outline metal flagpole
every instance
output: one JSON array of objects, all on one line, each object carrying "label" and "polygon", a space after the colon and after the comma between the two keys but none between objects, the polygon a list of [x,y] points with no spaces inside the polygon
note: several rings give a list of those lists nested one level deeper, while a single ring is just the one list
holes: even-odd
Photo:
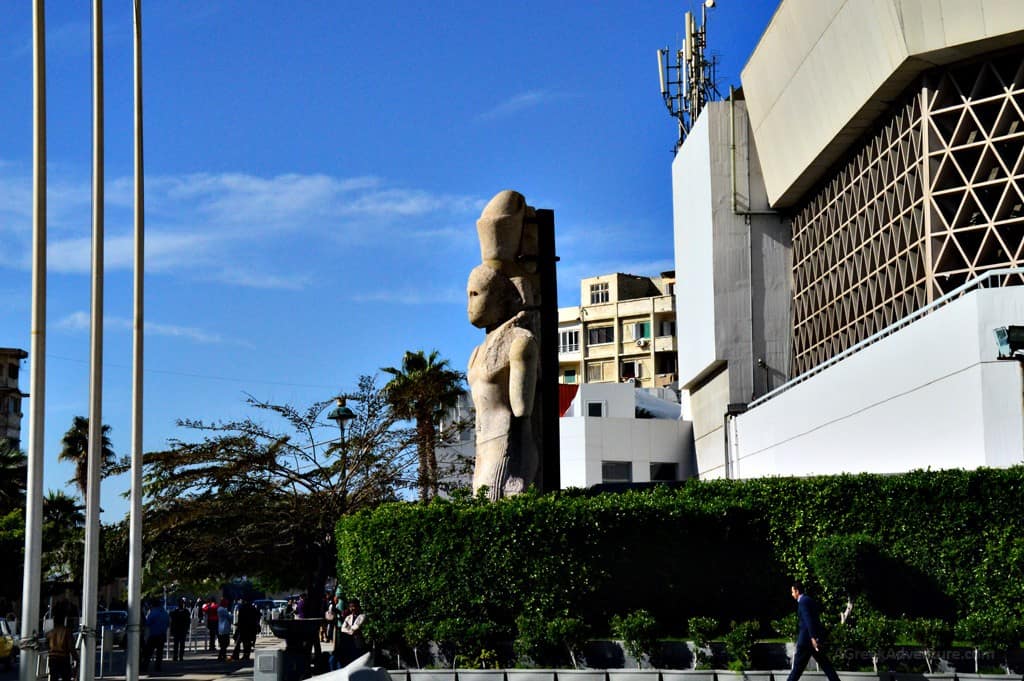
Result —
[{"label": "metal flagpole", "polygon": [[134,234],[135,238],[134,273],[133,392],[131,470],[131,509],[130,513],[128,607],[129,612],[126,681],[138,681],[140,669],[141,626],[142,528],[142,478],[143,387],[144,273],[144,199],[142,89],[142,0],[133,0],[134,20],[134,119],[135,126],[134,161],[135,192],[134,201]]},{"label": "metal flagpole", "polygon": [[35,681],[38,655],[40,589],[41,585],[41,548],[44,442],[46,284],[46,107],[45,84],[45,0],[34,0],[33,7],[33,253],[32,285],[30,397],[31,401],[27,471],[26,521],[20,641],[19,681]]},{"label": "metal flagpole", "polygon": [[103,428],[102,413],[103,292],[104,184],[103,31],[102,0],[93,0],[93,138],[92,217],[92,279],[90,363],[90,395],[86,508],[85,558],[83,581],[81,635],[80,640],[80,681],[93,681],[95,674],[96,625],[98,590],[100,480],[103,454],[102,433]]}]

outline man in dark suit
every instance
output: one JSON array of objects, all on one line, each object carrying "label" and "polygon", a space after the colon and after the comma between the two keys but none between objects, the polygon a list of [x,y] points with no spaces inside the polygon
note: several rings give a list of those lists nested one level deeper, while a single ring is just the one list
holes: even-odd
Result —
[{"label": "man in dark suit", "polygon": [[801,582],[795,580],[791,587],[791,594],[797,602],[798,628],[798,635],[792,669],[787,681],[797,681],[802,674],[810,658],[814,657],[821,669],[825,674],[828,681],[839,681],[839,677],[824,651],[824,631],[819,618],[819,608],[817,603],[807,595]]}]

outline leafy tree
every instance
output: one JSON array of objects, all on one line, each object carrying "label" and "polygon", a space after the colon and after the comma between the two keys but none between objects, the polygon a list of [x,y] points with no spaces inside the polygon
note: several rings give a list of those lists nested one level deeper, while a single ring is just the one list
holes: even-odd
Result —
[{"label": "leafy tree", "polygon": [[[62,448],[58,456],[58,460],[74,463],[75,469],[74,477],[67,482],[76,484],[84,500],[86,498],[88,473],[88,444],[89,418],[81,416],[74,416],[71,426],[62,438]],[[104,423],[101,434],[101,477],[105,477],[116,471],[123,463],[117,461],[109,435],[112,428]]]},{"label": "leafy tree", "polygon": [[[4,558],[0,563],[0,601],[7,600],[13,601],[20,600],[22,591],[25,518],[23,509],[16,508],[4,514],[0,511],[0,553]],[[0,611],[0,618],[8,613]]]},{"label": "leafy tree", "polygon": [[876,584],[886,578],[882,566],[882,548],[874,538],[866,534],[860,533],[849,535],[840,535],[824,538],[816,544],[810,560],[815,573],[826,589],[832,595],[845,599],[845,609],[839,619],[842,624],[853,611],[855,602],[859,596],[866,595],[870,596]]},{"label": "leafy tree", "polygon": [[50,490],[43,499],[42,558],[44,574],[53,579],[60,579],[77,583],[81,580],[84,556],[84,527],[85,523],[84,506],[74,497],[63,492]]},{"label": "leafy tree", "polygon": [[356,418],[348,423],[344,444],[337,439],[335,426],[324,419],[332,400],[320,401],[303,410],[248,398],[248,404],[262,414],[278,418],[288,429],[282,433],[251,418],[227,422],[179,421],[179,425],[204,435],[198,443],[172,439],[169,450],[145,454],[145,476],[147,560],[178,581],[197,583],[210,577],[224,579],[240,574],[305,588],[311,615],[317,615],[326,580],[334,573],[335,548],[334,525],[340,517],[396,498],[396,489],[406,485],[411,462],[408,432],[395,427],[395,416],[371,376],[362,376],[356,393],[347,396]]},{"label": "leafy tree", "polygon": [[855,635],[864,646],[866,651],[871,655],[873,670],[878,673],[878,665],[880,660],[884,660],[894,648],[899,634],[899,623],[870,608],[860,608],[854,625]]},{"label": "leafy tree", "polygon": [[733,671],[744,671],[752,668],[752,658],[753,648],[757,641],[760,627],[756,621],[733,622],[730,631],[725,634],[724,641],[727,651],[731,659],[729,666]]},{"label": "leafy tree", "polygon": [[972,612],[957,622],[955,629],[958,638],[971,642],[974,647],[975,672],[979,672],[979,651],[989,651],[995,654],[1002,654],[1002,667],[1008,672],[1007,652],[1019,645],[1024,628],[1019,618],[1009,611],[1006,604],[993,604],[987,609]]},{"label": "leafy tree", "polygon": [[711,667],[712,659],[711,643],[719,629],[718,621],[714,618],[697,616],[689,619],[688,624],[689,634],[694,643],[694,663],[696,669],[707,669]]},{"label": "leafy tree", "polygon": [[914,641],[922,647],[928,672],[933,674],[933,661],[936,657],[937,651],[949,648],[952,644],[953,638],[953,629],[948,623],[938,619],[918,618],[908,621],[907,632]]},{"label": "leafy tree", "polygon": [[463,386],[464,374],[450,368],[448,360],[441,360],[436,350],[427,355],[421,350],[416,352],[406,351],[400,367],[383,367],[382,370],[393,377],[386,385],[384,390],[388,400],[398,418],[411,420],[415,422],[419,466],[417,483],[419,487],[421,501],[427,502],[438,494],[438,467],[435,451],[438,440],[437,425],[447,408],[454,407],[460,395],[466,394]]},{"label": "leafy tree", "polygon": [[23,507],[25,503],[25,499],[27,480],[27,457],[8,440],[0,437],[0,512]]},{"label": "leafy tree", "polygon": [[562,665],[567,655],[573,667],[578,669],[583,647],[587,640],[589,629],[582,620],[564,611],[559,615],[551,618],[534,614],[523,614],[516,619],[517,635],[514,644],[517,655],[528,657],[535,663],[545,666],[557,667]]},{"label": "leafy tree", "polygon": [[645,655],[649,657],[655,653],[658,632],[656,620],[647,610],[637,610],[624,616],[613,615],[610,624],[613,635],[622,640],[624,648],[636,661],[638,668],[642,666],[642,660]]}]

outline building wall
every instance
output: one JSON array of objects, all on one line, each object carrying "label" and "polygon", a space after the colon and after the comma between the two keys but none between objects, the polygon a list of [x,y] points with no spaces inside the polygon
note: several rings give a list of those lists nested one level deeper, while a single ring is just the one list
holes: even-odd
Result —
[{"label": "building wall", "polygon": [[918,74],[935,66],[955,62],[983,52],[1019,44],[1024,30],[1024,9],[1016,0],[783,0],[742,73],[743,89],[750,107],[753,130],[762,158],[771,206],[791,206],[815,184],[822,174],[845,154],[847,147],[860,137]]},{"label": "building wall", "polygon": [[720,474],[725,458],[722,422],[729,403],[745,403],[783,384],[790,376],[790,294],[791,241],[789,224],[778,215],[757,214],[766,208],[763,182],[745,111],[743,100],[733,102],[712,102],[706,107],[679,150],[672,167],[676,270],[682,284],[677,287],[679,366],[680,386],[693,393],[683,400],[683,418],[694,422],[698,466],[701,477]]},{"label": "building wall", "polygon": [[[806,371],[990,269],[1024,266],[1024,50],[1017,49],[934,69],[917,79],[877,123],[877,128],[854,147],[849,159],[827,173],[824,184],[805,198],[793,221],[794,265],[794,346],[796,373]],[[1001,284],[1024,284],[1024,277],[1008,277]]]},{"label": "building wall", "polygon": [[734,476],[833,474],[843,472],[895,472],[921,468],[961,468],[1016,465],[1024,462],[1024,384],[1019,361],[998,360],[993,328],[1010,324],[1024,324],[1024,287],[977,289],[914,322],[894,334],[867,347],[735,418],[731,468]]},{"label": "building wall", "polygon": [[[582,304],[578,307],[559,308],[559,333],[577,332],[578,346],[567,346],[560,342],[559,363],[559,381],[563,383],[619,382],[632,378],[634,384],[641,387],[662,387],[674,385],[677,379],[675,367],[675,306],[671,287],[675,284],[670,272],[658,277],[646,277],[618,273],[581,279]],[[593,329],[608,328],[609,338],[607,342],[591,343],[589,336]],[[606,287],[607,301],[591,303],[591,286]],[[637,339],[632,330],[637,323],[646,325],[647,331]]]},{"label": "building wall", "polygon": [[[676,463],[680,480],[695,476],[692,424],[679,419],[635,419],[635,390],[632,386],[620,384],[592,384],[582,386],[570,409],[560,421],[561,484],[563,488],[591,486],[602,482],[602,461],[631,462],[633,482],[650,482],[650,464],[654,462]],[[588,417],[586,407],[589,402],[601,402],[605,407],[605,417]]]}]

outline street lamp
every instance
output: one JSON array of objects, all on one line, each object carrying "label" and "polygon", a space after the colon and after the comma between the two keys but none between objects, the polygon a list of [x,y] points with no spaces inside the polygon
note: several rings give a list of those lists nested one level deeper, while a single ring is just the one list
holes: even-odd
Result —
[{"label": "street lamp", "polygon": [[356,414],[346,406],[346,398],[340,396],[336,398],[336,407],[327,414],[326,418],[337,422],[339,427],[341,438],[340,436],[341,445],[344,449],[345,443],[345,423],[356,418]]},{"label": "street lamp", "polygon": [[356,414],[346,406],[346,398],[340,396],[336,398],[336,407],[327,414],[326,418],[337,422],[340,432],[340,441],[339,445],[341,468],[340,466],[342,499],[343,503],[347,503],[347,478],[348,448],[345,439],[345,423],[356,418]]}]

